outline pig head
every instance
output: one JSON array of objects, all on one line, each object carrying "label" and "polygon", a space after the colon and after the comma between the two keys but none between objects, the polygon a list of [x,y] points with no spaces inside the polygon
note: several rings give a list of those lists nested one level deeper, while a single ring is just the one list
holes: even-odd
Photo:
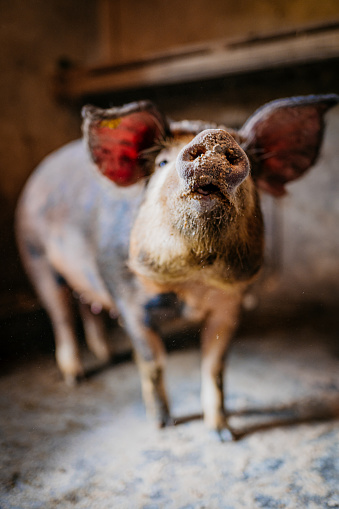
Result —
[{"label": "pig head", "polygon": [[232,334],[237,324],[243,293],[260,269],[263,259],[263,226],[258,189],[282,197],[287,183],[303,175],[315,162],[321,145],[325,112],[339,101],[336,95],[323,95],[287,99],[271,102],[255,112],[239,131],[197,121],[170,122],[149,102],[133,103],[123,107],[104,110],[90,106],[84,107],[84,142],[76,141],[53,154],[43,162],[27,184],[18,208],[17,219],[18,242],[24,263],[40,297],[51,317],[55,333],[57,363],[65,378],[72,381],[83,374],[69,303],[69,287],[78,294],[87,344],[100,359],[108,360],[111,355],[99,312],[104,308],[115,316],[119,314],[132,341],[140,370],[143,395],[147,408],[161,426],[171,422],[169,405],[163,380],[164,348],[161,339],[162,324],[182,318],[200,326],[202,350],[202,409],[207,426],[220,431],[226,426],[223,389],[224,360]]},{"label": "pig head", "polygon": [[[208,129],[203,131],[187,143],[187,138],[179,136],[173,143],[167,162],[157,174],[153,176],[131,233],[130,256],[129,263],[134,272],[158,283],[172,285],[176,283],[187,283],[188,279],[196,278],[208,281],[220,287],[248,280],[258,271],[262,261],[263,239],[262,219],[256,191],[250,176],[250,163],[245,153],[231,135],[222,129]],[[142,233],[144,224],[149,225],[152,232],[152,241]],[[160,159],[165,156],[161,152]]]}]

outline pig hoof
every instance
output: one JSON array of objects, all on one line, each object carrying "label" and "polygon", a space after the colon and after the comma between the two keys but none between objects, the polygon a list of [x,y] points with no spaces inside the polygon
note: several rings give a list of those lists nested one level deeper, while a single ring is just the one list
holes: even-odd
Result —
[{"label": "pig hoof", "polygon": [[85,373],[83,368],[81,364],[79,363],[74,364],[72,368],[73,369],[61,370],[64,380],[68,386],[74,387],[76,385],[80,382],[84,380],[85,376]]},{"label": "pig hoof", "polygon": [[211,435],[220,442],[227,442],[239,440],[239,436],[233,428],[229,425],[228,420],[226,415],[222,415],[218,420],[217,424],[213,426],[208,426],[210,430]]},{"label": "pig hoof", "polygon": [[68,385],[75,385],[76,381],[84,377],[84,369],[80,359],[78,350],[76,345],[67,338],[67,342],[64,338],[61,343],[56,350],[56,358],[59,369],[64,379]]},{"label": "pig hoof", "polygon": [[94,337],[88,336],[90,337],[85,337],[89,348],[99,361],[103,363],[107,363],[107,364],[111,362],[114,356],[111,347],[106,340],[100,337]]},{"label": "pig hoof", "polygon": [[74,387],[84,380],[85,376],[84,373],[80,373],[82,374],[75,374],[77,375],[69,374],[64,375],[64,379],[67,386],[68,385],[70,387]]},{"label": "pig hoof", "polygon": [[218,430],[222,430],[229,427],[228,425],[228,421],[226,413],[224,409],[217,409],[219,410],[204,413],[204,423],[207,428],[213,431]]},{"label": "pig hoof", "polygon": [[214,433],[214,437],[220,442],[224,443],[225,442],[230,442],[234,440],[233,434],[231,430],[228,428],[224,428],[222,429],[218,429],[211,432]]},{"label": "pig hoof", "polygon": [[230,442],[236,440],[237,440],[237,438],[236,434],[233,430],[229,425],[226,418],[225,417],[222,424],[214,427],[210,427],[210,433],[211,437],[220,442]]},{"label": "pig hoof", "polygon": [[102,348],[102,349],[99,350],[99,349],[94,352],[93,352],[99,361],[100,361],[104,364],[108,364],[112,362],[114,358],[114,356],[113,352],[109,349]]},{"label": "pig hoof", "polygon": [[161,417],[158,422],[158,426],[160,430],[161,429],[167,427],[173,426],[175,425],[175,421],[169,414],[167,415],[161,416]]}]

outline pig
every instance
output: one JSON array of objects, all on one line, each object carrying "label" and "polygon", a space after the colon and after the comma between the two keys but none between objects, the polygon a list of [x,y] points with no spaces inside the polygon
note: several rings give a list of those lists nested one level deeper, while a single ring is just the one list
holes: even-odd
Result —
[{"label": "pig", "polygon": [[326,111],[338,102],[338,96],[330,94],[282,99],[268,103],[255,112],[238,131],[202,121],[170,121],[148,100],[107,109],[90,106],[83,107],[83,139],[72,142],[47,157],[29,179],[18,204],[16,222],[18,244],[24,265],[52,322],[55,338],[57,364],[66,381],[73,382],[84,376],[74,325],[72,301],[74,293],[80,297],[79,304],[88,346],[100,360],[108,361],[112,354],[103,326],[101,310],[107,310],[113,316],[119,315],[132,343],[141,378],[142,392],[147,411],[160,427],[173,423],[164,382],[165,349],[161,337],[162,325],[176,322],[179,318],[190,324],[197,324],[201,332],[201,402],[204,421],[207,427],[218,432],[227,428],[223,386],[224,360],[239,317],[244,292],[257,276],[263,262],[264,229],[259,197],[261,190],[278,197],[286,193],[285,185],[303,175],[316,161],[322,142]]}]

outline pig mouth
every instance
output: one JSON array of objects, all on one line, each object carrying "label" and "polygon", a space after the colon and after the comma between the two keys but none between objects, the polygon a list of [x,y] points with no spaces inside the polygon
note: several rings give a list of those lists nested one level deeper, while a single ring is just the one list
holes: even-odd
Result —
[{"label": "pig mouth", "polygon": [[192,206],[200,213],[206,213],[221,210],[225,211],[231,209],[233,201],[229,195],[227,187],[221,183],[208,179],[199,179],[194,182],[191,182],[187,190],[182,193],[181,197],[186,200],[191,200]]},{"label": "pig mouth", "polygon": [[200,186],[193,190],[193,194],[196,194],[204,197],[210,197],[225,198],[224,194],[221,191],[219,187],[212,183],[201,186]]},{"label": "pig mouth", "polygon": [[190,193],[191,197],[200,200],[204,202],[209,202],[217,200],[218,201],[229,202],[226,195],[219,186],[213,183],[208,183],[204,184],[198,184],[192,189]]}]

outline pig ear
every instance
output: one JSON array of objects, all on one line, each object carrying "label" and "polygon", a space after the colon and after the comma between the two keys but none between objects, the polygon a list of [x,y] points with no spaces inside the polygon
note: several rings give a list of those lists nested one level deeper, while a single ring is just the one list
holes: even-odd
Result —
[{"label": "pig ear", "polygon": [[152,103],[148,101],[142,101],[128,104],[120,108],[103,109],[88,105],[83,108],[82,113],[84,119],[83,124],[83,132],[93,161],[97,166],[101,173],[120,186],[128,186],[150,174],[152,165],[150,155],[152,149],[167,133],[167,124],[165,119]]},{"label": "pig ear", "polygon": [[314,164],[321,145],[324,127],[324,115],[327,110],[338,103],[339,95],[326,95],[298,97],[274,101],[265,105],[254,113],[239,131],[239,135],[243,138],[242,146],[246,152],[252,164],[252,175],[258,187],[276,196],[281,196],[285,194],[285,184],[302,176],[310,166]]}]

